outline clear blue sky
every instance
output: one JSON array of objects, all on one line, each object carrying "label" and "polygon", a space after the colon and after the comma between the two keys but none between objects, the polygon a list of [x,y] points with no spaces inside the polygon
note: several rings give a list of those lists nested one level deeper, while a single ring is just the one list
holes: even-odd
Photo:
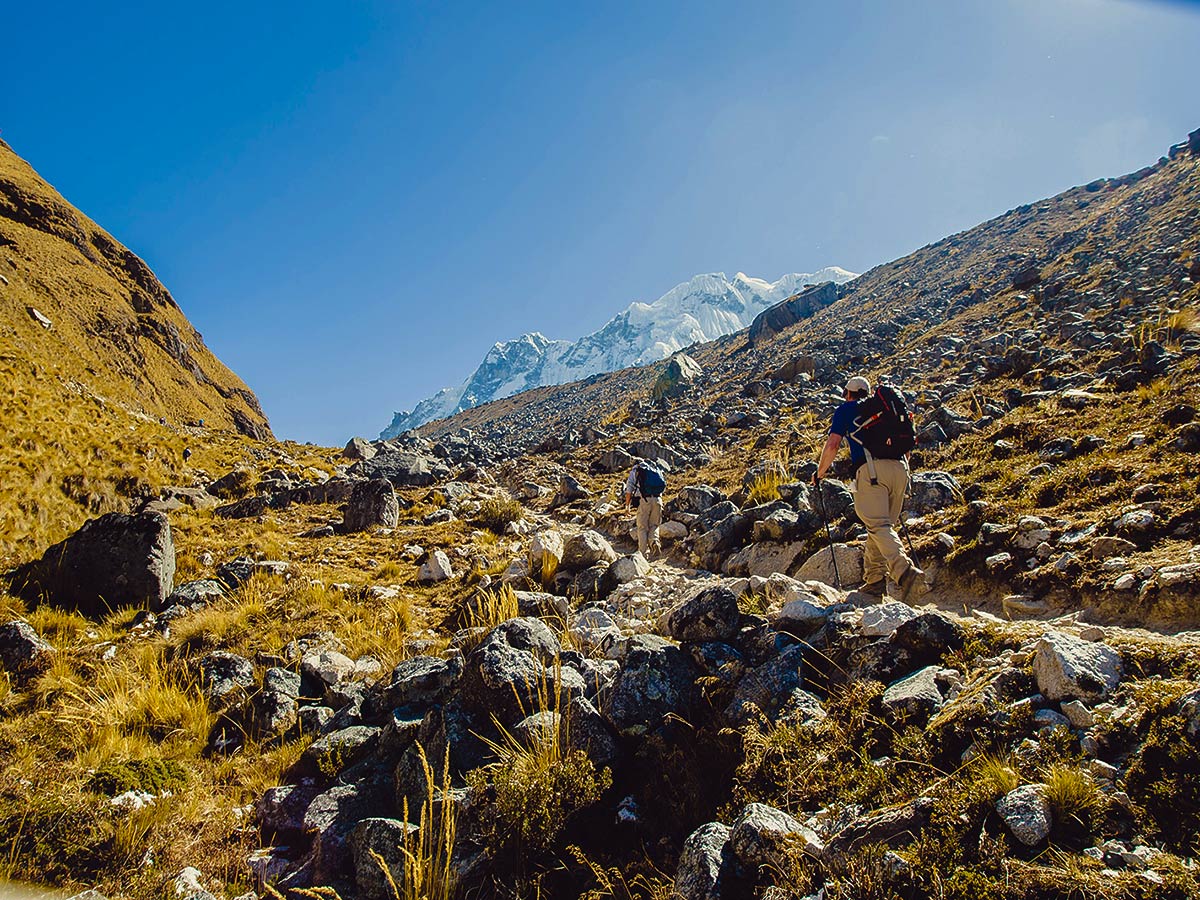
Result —
[{"label": "clear blue sky", "polygon": [[285,3],[22,3],[5,8],[0,123],[4,138],[65,196],[149,262],[218,355],[256,390],[279,436],[336,445],[356,433],[373,437],[397,410],[467,376],[493,342],[531,330],[571,339],[596,328],[634,299],[650,300],[700,271],[741,271],[769,279],[834,263],[859,272],[1020,204],[1102,176],[1122,174],[1152,162],[1200,123],[1196,68],[1200,6],[1111,0],[949,0],[945,2],[507,3],[298,2]]}]

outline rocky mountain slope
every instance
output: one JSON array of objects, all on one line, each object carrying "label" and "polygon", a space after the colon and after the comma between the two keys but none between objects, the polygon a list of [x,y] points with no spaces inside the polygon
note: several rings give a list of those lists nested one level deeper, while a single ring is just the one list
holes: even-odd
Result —
[{"label": "rocky mountain slope", "polygon": [[[509,897],[723,900],[1068,900],[1190,900],[1200,895],[1200,466],[1200,326],[1200,131],[1156,166],[1014,211],[841,285],[819,284],[761,313],[750,328],[664,362],[516,395],[390,441],[351,440],[343,450],[287,447],[228,435],[195,435],[197,454],[154,493],[26,553],[0,600],[0,832],[5,874],[109,897],[260,900]],[[907,603],[860,592],[864,533],[843,480],[809,481],[840,384],[850,371],[893,375],[918,412],[921,436],[904,534],[933,583]],[[637,554],[618,489],[634,457],[653,458],[669,472],[659,557]]]},{"label": "rocky mountain slope", "polygon": [[142,433],[148,424],[163,421],[174,435],[203,421],[205,429],[227,430],[259,439],[271,439],[270,427],[253,392],[212,354],[167,290],[139,258],[67,202],[4,142],[0,142],[0,368],[4,383],[0,408],[6,432],[0,443],[0,544],[61,534],[54,523],[81,524],[83,515],[111,505],[119,493],[117,482],[152,478],[161,464],[142,455],[149,446],[162,449],[176,439]]},{"label": "rocky mountain slope", "polygon": [[601,373],[662,360],[680,349],[743,329],[764,310],[797,292],[802,286],[828,281],[845,284],[854,274],[835,266],[810,274],[789,274],[772,284],[740,273],[730,280],[722,273],[700,275],[680,284],[651,304],[635,302],[597,331],[574,341],[551,340],[536,332],[496,344],[462,386],[445,389],[418,404],[411,412],[398,412],[380,437],[387,439],[431,421],[532,388],[565,383]]}]

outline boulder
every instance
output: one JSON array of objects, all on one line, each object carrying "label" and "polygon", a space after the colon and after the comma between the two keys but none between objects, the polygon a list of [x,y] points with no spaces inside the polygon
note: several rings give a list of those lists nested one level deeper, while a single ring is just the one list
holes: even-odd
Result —
[{"label": "boulder", "polygon": [[792,697],[794,691],[802,687],[805,667],[805,651],[803,646],[795,646],[746,673],[737,686],[732,700],[724,711],[725,718],[735,727],[742,727],[761,715],[773,722]]},{"label": "boulder", "polygon": [[619,746],[616,738],[600,713],[590,701],[583,697],[576,696],[571,698],[567,706],[566,715],[562,717],[562,725],[565,742],[571,749],[583,751],[598,769],[612,766],[619,753]]},{"label": "boulder", "polygon": [[1035,649],[1034,670],[1040,692],[1049,699],[1058,701],[1067,700],[1097,701],[1105,698],[1119,685],[1122,673],[1122,661],[1119,653],[1101,642],[1086,641],[1063,632],[1050,631],[1039,640]]},{"label": "boulder", "polygon": [[569,474],[562,474],[557,491],[551,504],[551,509],[579,500],[587,500],[590,496],[590,492],[574,477]]},{"label": "boulder", "polygon": [[657,400],[667,397],[675,397],[684,393],[691,384],[704,373],[701,366],[685,353],[677,353],[668,362],[653,386],[652,393],[653,399]]},{"label": "boulder", "polygon": [[958,481],[949,473],[941,471],[922,471],[913,474],[910,480],[910,494],[905,506],[905,511],[917,515],[923,515],[952,506],[963,501],[962,489]]},{"label": "boulder", "polygon": [[815,833],[786,812],[761,803],[749,803],[731,826],[729,841],[730,849],[741,864],[753,874],[764,868],[782,871],[790,852],[797,849],[812,857],[819,858],[824,854],[824,846]]},{"label": "boulder", "polygon": [[535,534],[531,542],[528,559],[530,573],[535,577],[544,578],[546,574],[556,572],[561,563],[565,549],[564,541],[560,532],[553,530],[544,530]]},{"label": "boulder", "polygon": [[834,552],[831,556],[829,545],[824,547],[805,561],[793,577],[800,581],[817,581],[829,585],[840,584],[844,586],[861,583],[863,575],[863,550],[859,547],[837,542],[834,546]]},{"label": "boulder", "polygon": [[560,646],[552,630],[538,618],[513,618],[495,627],[469,656],[463,677],[461,698],[470,710],[488,715],[495,713],[503,724],[511,724],[533,711],[537,705],[539,694],[544,696],[556,690],[554,674],[551,668],[560,651]]},{"label": "boulder", "polygon": [[288,563],[281,561],[256,561],[245,555],[223,564],[217,568],[216,574],[218,579],[230,588],[236,588],[248,581],[255,575],[276,576],[286,576],[290,568]]},{"label": "boulder", "polygon": [[378,452],[374,446],[364,439],[357,437],[352,437],[345,446],[342,452],[343,457],[354,460],[369,460],[374,458]]},{"label": "boulder", "polygon": [[642,734],[658,727],[666,716],[674,714],[686,720],[691,718],[691,711],[697,701],[696,668],[684,652],[663,638],[651,635],[636,635],[626,640],[621,669],[612,687],[601,699],[603,713],[619,732],[626,734]]},{"label": "boulder", "polygon": [[942,670],[937,666],[928,666],[890,685],[885,691],[881,700],[883,708],[896,717],[901,717],[921,723],[928,720],[931,715],[942,707],[945,699],[938,682],[942,675]]},{"label": "boulder", "polygon": [[0,626],[0,667],[10,674],[17,685],[23,686],[47,670],[53,660],[54,650],[28,623],[22,620],[14,620]]},{"label": "boulder", "polygon": [[227,705],[230,701],[253,688],[255,683],[253,664],[247,659],[238,655],[223,651],[214,651],[201,658],[198,663],[200,689],[213,708],[220,708]]},{"label": "boulder", "polygon": [[378,744],[381,728],[367,725],[354,725],[322,735],[305,749],[299,762],[299,770],[305,774],[320,775],[331,778],[370,754]]},{"label": "boulder", "polygon": [[77,610],[85,616],[96,617],[122,606],[146,606],[158,610],[172,591],[175,568],[175,552],[168,520],[164,514],[150,512],[132,516],[112,512],[89,521],[73,535],[48,549],[42,558],[19,569],[12,580],[13,588],[23,596],[37,601],[43,598],[59,607]]},{"label": "boulder", "polygon": [[890,637],[903,623],[916,618],[920,615],[911,607],[899,601],[890,601],[885,603],[865,608],[860,621],[860,632],[867,637]]},{"label": "boulder", "polygon": [[725,848],[730,836],[730,828],[718,822],[710,822],[699,827],[686,839],[680,855],[675,877],[673,896],[677,895],[684,900],[723,900],[721,876],[725,858]]},{"label": "boulder", "polygon": [[408,844],[415,846],[415,838],[419,830],[418,826],[398,819],[373,817],[360,820],[349,833],[348,841],[353,862],[354,882],[359,900],[391,900],[395,895],[392,884],[402,884],[406,858],[402,849]]},{"label": "boulder", "polygon": [[601,590],[605,596],[620,586],[650,573],[650,565],[640,551],[629,555],[622,556],[610,564],[606,570]]},{"label": "boulder", "polygon": [[172,592],[163,602],[162,607],[167,608],[176,605],[181,605],[188,608],[203,606],[220,599],[225,596],[225,590],[220,581],[209,579],[200,579],[187,582],[176,587]]},{"label": "boulder", "polygon": [[955,622],[942,614],[932,612],[919,615],[903,622],[896,628],[891,638],[893,645],[909,650],[916,665],[924,665],[938,661],[948,653],[959,650],[964,646],[965,634],[963,628]]},{"label": "boulder", "polygon": [[385,816],[389,808],[389,793],[381,779],[371,778],[349,784],[337,784],[315,797],[304,814],[304,831],[314,837],[314,864],[311,876],[313,884],[330,884],[342,876],[350,874],[352,861],[348,841],[349,834],[360,821],[367,818]]},{"label": "boulder", "polygon": [[1037,846],[1048,838],[1052,825],[1052,815],[1049,803],[1045,796],[1044,786],[1039,784],[1028,784],[1015,788],[997,801],[996,810],[1013,836],[1022,844],[1029,847]]},{"label": "boulder", "polygon": [[346,533],[365,531],[373,527],[395,528],[399,522],[399,504],[392,483],[385,478],[377,478],[355,484],[345,510],[342,531]]},{"label": "boulder", "polygon": [[397,488],[430,486],[440,480],[444,480],[450,477],[450,471],[441,460],[416,452],[404,450],[390,450],[380,453],[368,460],[361,460],[349,469],[349,473],[352,477],[370,480],[378,478],[385,478]]},{"label": "boulder", "polygon": [[418,583],[428,586],[454,578],[454,572],[449,559],[444,551],[438,549],[431,552],[426,560],[420,567],[418,571]]},{"label": "boulder", "polygon": [[741,616],[736,595],[726,587],[716,586],[702,591],[671,612],[668,623],[671,636],[678,641],[728,641],[737,633]]},{"label": "boulder", "polygon": [[594,530],[588,530],[575,535],[568,540],[564,549],[561,565],[564,570],[575,572],[602,563],[606,565],[616,561],[618,555],[606,538]]},{"label": "boulder", "polygon": [[805,288],[795,295],[769,308],[757,316],[751,324],[748,335],[749,344],[753,346],[813,315],[817,311],[837,301],[842,293],[835,282],[826,282],[822,284]]},{"label": "boulder", "polygon": [[464,666],[462,657],[457,655],[447,659],[430,656],[417,656],[400,662],[393,669],[389,684],[381,690],[382,707],[386,709],[412,705],[422,706],[442,702],[447,699],[462,677]]}]

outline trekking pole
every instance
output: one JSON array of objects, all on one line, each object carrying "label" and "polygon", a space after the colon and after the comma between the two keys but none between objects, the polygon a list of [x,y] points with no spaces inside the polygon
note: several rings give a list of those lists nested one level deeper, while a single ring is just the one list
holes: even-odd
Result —
[{"label": "trekking pole", "polygon": [[840,591],[842,588],[836,562],[836,556],[829,523],[824,510],[824,505],[820,478],[816,478],[814,484],[816,489],[818,510],[826,532],[829,546],[832,564],[835,576],[835,584]]}]

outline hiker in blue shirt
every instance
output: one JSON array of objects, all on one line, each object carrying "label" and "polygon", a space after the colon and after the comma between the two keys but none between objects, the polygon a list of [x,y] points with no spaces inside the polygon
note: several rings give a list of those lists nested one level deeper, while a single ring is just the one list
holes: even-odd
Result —
[{"label": "hiker in blue shirt", "polygon": [[908,459],[874,458],[868,467],[866,449],[852,436],[858,426],[858,402],[871,395],[871,385],[865,377],[853,376],[846,383],[843,403],[834,411],[829,436],[824,446],[814,478],[817,487],[836,457],[843,437],[847,439],[855,474],[854,508],[868,532],[864,553],[864,583],[860,591],[879,597],[884,597],[888,575],[898,587],[894,598],[907,602],[919,585],[923,585],[925,573],[906,555],[897,532],[909,479]]},{"label": "hiker in blue shirt", "polygon": [[[630,511],[633,499],[638,498],[636,521],[636,529],[639,552],[648,559],[662,551],[658,531],[662,518],[662,508],[661,487],[656,491],[648,487],[645,483],[648,468],[647,464],[639,460],[630,471],[624,487],[625,507],[626,512]],[[653,479],[657,485],[663,481],[661,473],[655,468]]]}]

